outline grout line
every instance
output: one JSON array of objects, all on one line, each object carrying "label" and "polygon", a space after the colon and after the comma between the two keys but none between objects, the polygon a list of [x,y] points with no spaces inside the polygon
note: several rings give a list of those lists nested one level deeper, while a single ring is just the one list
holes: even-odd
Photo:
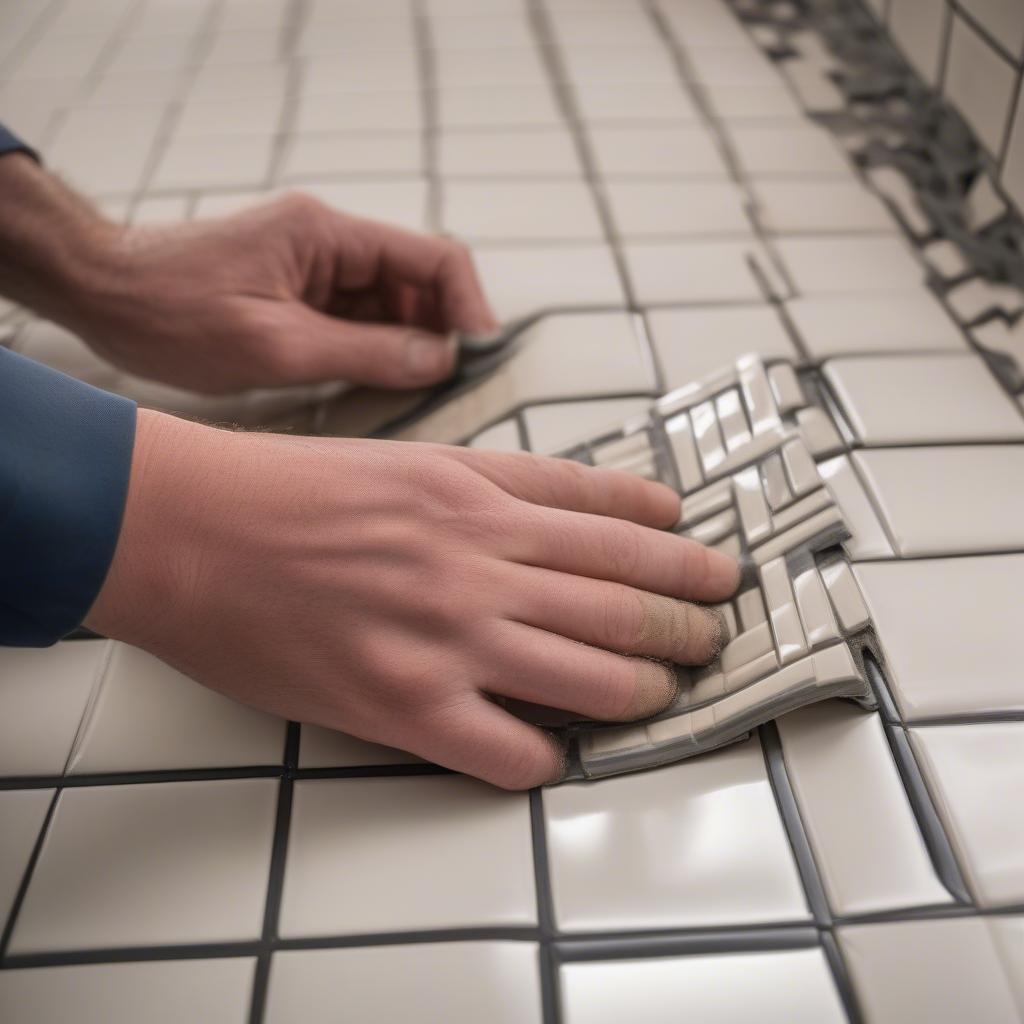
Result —
[{"label": "grout line", "polygon": [[558,971],[551,949],[552,941],[556,933],[552,888],[543,805],[543,792],[537,787],[529,792],[529,803],[538,924],[540,932],[539,965],[542,1008],[542,1017],[544,1024],[560,1024]]},{"label": "grout line", "polygon": [[437,85],[437,53],[432,45],[432,30],[429,13],[425,8],[423,0],[413,0],[413,28],[416,39],[416,57],[419,73],[420,97],[422,121],[421,136],[423,149],[420,173],[425,177],[427,188],[427,226],[430,231],[443,231],[443,183],[439,173],[440,124]]},{"label": "grout line", "polygon": [[851,980],[847,966],[837,939],[831,929],[821,932],[821,946],[839,996],[851,1024],[860,1024],[864,1020],[855,988]]}]

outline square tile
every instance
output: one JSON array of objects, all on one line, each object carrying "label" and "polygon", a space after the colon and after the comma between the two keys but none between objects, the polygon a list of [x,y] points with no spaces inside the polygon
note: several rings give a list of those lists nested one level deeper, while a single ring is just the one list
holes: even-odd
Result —
[{"label": "square tile", "polygon": [[527,942],[496,941],[492,942],[453,942],[277,952],[272,960],[265,1021],[269,1024],[337,1024],[339,1006],[353,1021],[435,1021],[450,1024],[540,1024],[542,1018],[537,945]]},{"label": "square tile", "polygon": [[589,129],[587,134],[598,169],[605,177],[626,177],[631,176],[685,178],[714,178],[724,180],[728,175],[725,163],[714,138],[706,128],[695,126],[672,126],[615,128],[598,126]]},{"label": "square tile", "polygon": [[966,879],[978,904],[986,908],[1024,903],[1024,816],[1020,812],[1024,802],[1024,722],[1011,722],[918,727],[910,731],[912,746],[920,759],[929,787],[966,874]]},{"label": "square tile", "polygon": [[849,357],[830,360],[824,367],[824,374],[859,441],[868,447],[897,444],[1016,440],[1024,440],[1024,418],[981,359],[969,353],[926,356],[875,356]]},{"label": "square tile", "polygon": [[619,46],[613,39],[603,46],[563,48],[561,53],[568,81],[574,86],[592,82],[623,84],[654,84],[679,87],[679,75],[670,58],[667,49],[659,43],[643,46]]},{"label": "square tile", "polygon": [[517,129],[502,131],[457,132],[449,131],[442,133],[439,139],[438,165],[441,174],[447,177],[495,177],[530,176],[582,178],[582,169],[571,135],[566,132],[544,129]]},{"label": "square tile", "polygon": [[962,332],[931,293],[922,287],[904,292],[878,292],[853,296],[841,295],[800,296],[786,303],[786,309],[805,346],[816,357],[857,353],[942,350],[963,351],[966,345]]},{"label": "square tile", "polygon": [[952,903],[951,896],[938,880],[891,754],[878,715],[865,712],[842,700],[828,700],[777,719],[787,770],[832,908],[838,915],[868,914],[915,906]]},{"label": "square tile", "polygon": [[292,127],[297,133],[365,134],[382,135],[389,134],[408,135],[420,132],[422,124],[422,99],[417,91],[389,91],[368,93],[359,95],[307,93],[299,99]]},{"label": "square tile", "polygon": [[876,196],[856,180],[822,181],[792,181],[777,179],[762,179],[752,183],[751,188],[754,195],[759,222],[767,231],[781,233],[802,233],[825,234],[835,232],[894,232],[896,223]]},{"label": "square tile", "polygon": [[689,95],[677,84],[624,84],[589,80],[576,83],[571,87],[581,119],[590,124],[603,124],[623,126],[653,122],[696,122],[700,120],[699,114]]},{"label": "square tile", "polygon": [[975,917],[847,926],[838,930],[839,942],[866,1019],[874,1024],[904,1024],[911,1021],[927,1021],[931,1024],[961,1024],[966,1020],[983,1020],[990,1024],[1011,1024],[1019,1020],[1008,983],[983,920]]},{"label": "square tile", "polygon": [[1010,112],[1016,78],[1013,66],[993,48],[960,15],[954,15],[952,25],[943,88],[944,96],[956,106],[984,147],[998,160],[1001,153]]},{"label": "square tile", "polygon": [[552,454],[565,450],[575,442],[598,435],[603,429],[617,427],[627,419],[647,413],[651,403],[649,398],[601,399],[600,400],[557,403],[530,406],[523,411],[531,450],[541,454]]},{"label": "square tile", "polygon": [[437,95],[439,123],[442,129],[458,129],[479,128],[487,130],[506,127],[559,126],[563,124],[563,116],[558,107],[550,86],[543,84],[523,87],[489,87],[485,89],[472,89],[440,90]]},{"label": "square tile", "polygon": [[148,1024],[178,1024],[182,1021],[216,1021],[220,1024],[244,1024],[248,1021],[256,959],[250,958],[187,959],[24,968],[0,972],[0,1013],[8,1022],[52,1022],[73,1020],[78,1024],[110,1024],[115,1021],[144,1021]]},{"label": "square tile", "polygon": [[670,390],[710,376],[714,372],[733,365],[740,356],[753,352],[765,357],[795,358],[797,354],[774,308],[766,305],[748,307],[701,309],[657,309],[646,314],[655,350],[662,372],[665,389]]},{"label": "square tile", "polygon": [[625,298],[611,249],[605,244],[591,244],[586,246],[484,248],[474,251],[474,258],[486,292],[499,319],[508,320],[546,310],[577,306],[624,306]]},{"label": "square tile", "polygon": [[525,240],[578,241],[601,240],[603,229],[590,188],[581,181],[564,182],[531,182],[501,181],[485,182],[451,181],[442,186],[442,221],[446,231],[473,242]]},{"label": "square tile", "polygon": [[[1019,598],[1024,571],[1024,554],[857,565],[853,569],[870,610],[886,659],[887,674],[902,716],[912,721],[948,715],[1024,710],[1024,695],[1016,668],[1024,624],[1024,606]],[[957,636],[957,643],[937,644],[935,637]]]},{"label": "square tile", "polygon": [[271,135],[208,138],[196,137],[178,138],[171,143],[160,162],[153,178],[152,187],[164,189],[235,187],[255,187],[263,184],[268,177],[274,139]]},{"label": "square tile", "polygon": [[280,764],[284,757],[285,721],[242,705],[195,682],[146,652],[115,642],[69,760],[68,774],[175,769],[202,769]]},{"label": "square tile", "polygon": [[379,136],[327,135],[300,135],[292,137],[287,143],[280,174],[282,181],[294,181],[337,174],[363,175],[372,174],[417,174],[423,171],[422,138],[415,134],[397,135]]},{"label": "square tile", "polygon": [[853,456],[883,516],[900,557],[921,557],[1024,549],[1024,518],[1019,513],[1024,506],[1024,445],[966,446],[864,450]]},{"label": "square tile", "polygon": [[420,759],[403,751],[362,740],[339,731],[304,723],[301,728],[298,767],[302,769],[388,765],[418,763]]},{"label": "square tile", "polygon": [[649,1024],[677,1024],[681,1019],[699,1021],[703,1024],[732,1024],[744,1020],[757,1020],[766,1024],[837,1024],[847,1019],[826,962],[820,948],[751,953],[727,953],[563,964],[559,972],[564,1024],[617,1024],[630,1018]]},{"label": "square tile", "polygon": [[419,177],[393,181],[375,180],[349,180],[341,182],[302,182],[302,191],[348,213],[399,225],[413,230],[422,231],[429,229],[426,181]]},{"label": "square tile", "polygon": [[746,197],[738,187],[728,182],[686,182],[614,180],[606,183],[604,187],[618,235],[623,238],[750,235],[751,223],[746,212]]},{"label": "square tile", "polygon": [[717,46],[688,46],[687,51],[696,80],[703,85],[713,87],[721,85],[741,85],[753,87],[765,86],[769,88],[778,83],[780,72],[751,40],[741,45]]},{"label": "square tile", "polygon": [[760,745],[756,738],[686,762],[643,773],[559,786],[543,792],[555,916],[559,928],[567,932],[742,925],[807,919],[808,912],[791,851],[768,781]]},{"label": "square tile", "polygon": [[[6,922],[21,884],[31,855],[43,824],[55,791],[51,789],[0,790],[0,921]],[[0,1010],[3,1005],[2,989],[0,989]]]},{"label": "square tile", "polygon": [[810,178],[836,177],[843,178],[851,175],[850,167],[841,149],[827,132],[804,121],[765,124],[751,123],[731,123],[725,127],[738,161],[747,174],[756,178],[771,176]]},{"label": "square tile", "polygon": [[505,792],[464,776],[442,775],[425,777],[303,780],[295,784],[291,831],[280,918],[280,934],[286,938],[464,927],[528,925],[537,921],[528,796]]},{"label": "square tile", "polygon": [[111,646],[107,641],[78,640],[63,642],[46,649],[0,648],[0,776],[57,776],[63,774],[87,704],[102,675]]},{"label": "square tile", "polygon": [[249,940],[261,934],[279,783],[272,779],[243,780],[158,783],[65,789],[61,794],[12,937],[10,953]]},{"label": "square tile", "polygon": [[852,293],[896,291],[901,292],[912,289],[923,282],[924,270],[903,241],[896,237],[823,236],[813,237],[785,236],[778,239],[775,245],[799,292],[806,294]]},{"label": "square tile", "polygon": [[843,519],[852,536],[843,542],[844,551],[851,560],[892,558],[896,554],[862,480],[854,468],[849,456],[844,454],[817,463],[817,470],[831,495],[841,510]]},{"label": "square tile", "polygon": [[803,116],[802,110],[781,80],[773,86],[719,85],[704,90],[710,107],[716,117],[723,120],[750,121],[764,120],[773,121],[783,120],[791,122]]}]

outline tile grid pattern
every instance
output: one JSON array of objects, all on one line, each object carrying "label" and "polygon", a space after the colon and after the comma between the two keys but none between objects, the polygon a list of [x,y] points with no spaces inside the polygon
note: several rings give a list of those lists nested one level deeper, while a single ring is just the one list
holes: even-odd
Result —
[{"label": "tile grid pattern", "polygon": [[[539,927],[364,936],[343,940],[274,940],[285,863],[293,781],[300,779],[434,774],[439,770],[425,765],[361,769],[301,769],[297,767],[298,727],[289,728],[287,749],[282,765],[245,770],[139,773],[4,779],[0,788],[55,787],[51,813],[63,788],[179,780],[266,777],[281,778],[273,845],[274,852],[261,941],[220,946],[217,953],[257,954],[259,961],[250,1019],[261,1020],[271,951],[275,949],[418,940],[510,936],[538,943],[542,950],[542,989],[546,1022],[559,1019],[558,964],[597,959],[705,951],[823,947],[851,1020],[860,1016],[845,962],[832,930],[856,920],[905,920],[917,917],[983,915],[994,913],[972,902],[954,855],[940,874],[959,902],[951,906],[860,916],[831,913],[822,880],[791,785],[776,725],[759,730],[768,772],[797,861],[816,928],[784,923],[774,927],[730,930],[684,929],[644,936],[621,933],[565,936],[556,932],[553,920],[542,795],[534,792],[530,799],[538,893]],[[934,859],[939,867],[946,854],[935,849],[935,843],[953,849],[942,828],[907,736],[908,726],[880,673],[872,678],[880,700],[887,735],[911,798],[922,833],[932,837]],[[101,962],[123,958],[192,957],[215,952],[209,948],[103,950],[52,954],[11,955],[7,950],[21,898],[12,907],[0,952],[0,968],[7,969],[28,963]],[[600,200],[604,235],[617,254],[619,272],[627,288],[630,280],[618,237]],[[588,159],[579,113],[569,101],[565,110],[587,167]],[[546,9],[534,4],[534,27],[542,40],[551,34]],[[424,91],[432,94],[430,65],[420,27],[420,45]],[[45,20],[57,14],[60,4],[51,4],[25,39],[45,34]],[[161,132],[162,146],[170,142],[175,117],[171,112]],[[1020,721],[1018,712],[985,715],[987,721]],[[428,154],[427,171],[431,195],[438,196],[432,159]],[[149,181],[161,157],[155,150],[143,182]],[[599,191],[591,160],[588,185],[596,195]],[[36,858],[32,856],[20,891],[23,896]],[[1000,914],[1021,913],[1024,905],[998,908]],[[971,716],[951,716],[941,722],[972,722]],[[298,18],[283,33],[297,32]],[[152,193],[140,186],[135,198]],[[661,28],[665,27],[652,8],[648,8]],[[426,135],[431,137],[429,108]],[[48,815],[39,839],[45,834]]]}]

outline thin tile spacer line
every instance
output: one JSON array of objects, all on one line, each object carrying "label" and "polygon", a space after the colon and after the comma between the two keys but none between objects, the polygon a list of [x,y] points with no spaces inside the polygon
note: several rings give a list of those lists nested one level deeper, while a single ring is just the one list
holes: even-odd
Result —
[{"label": "thin tile spacer line", "polygon": [[863,1017],[856,991],[849,974],[845,960],[835,935],[831,930],[825,929],[820,934],[822,950],[830,970],[841,1002],[851,1024],[862,1024]]},{"label": "thin tile spacer line", "polygon": [[558,967],[553,951],[553,941],[556,933],[549,857],[543,807],[543,794],[541,789],[535,788],[529,792],[529,802],[538,924],[540,932],[540,942],[538,950],[543,1024],[560,1024],[560,1009]]},{"label": "thin tile spacer line", "polygon": [[431,21],[421,0],[413,0],[412,14],[413,28],[416,44],[416,57],[419,81],[420,105],[422,118],[421,135],[423,149],[422,156],[422,172],[426,179],[427,191],[427,226],[430,231],[439,231],[443,229],[442,212],[442,183],[439,173],[438,149],[440,140],[440,121],[438,111],[437,72],[437,55],[432,45],[433,37]]}]

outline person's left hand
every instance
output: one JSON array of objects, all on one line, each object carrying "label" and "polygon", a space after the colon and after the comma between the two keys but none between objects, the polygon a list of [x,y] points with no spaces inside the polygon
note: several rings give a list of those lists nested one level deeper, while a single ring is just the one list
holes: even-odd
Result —
[{"label": "person's left hand", "polygon": [[486,332],[497,326],[466,248],[449,238],[419,234],[341,213],[308,196],[292,194],[232,216],[175,226],[126,228],[105,248],[104,266],[93,278],[104,283],[75,307],[71,325],[101,356],[132,373],[188,389],[215,394],[245,389],[336,380],[393,388],[422,388],[451,374],[456,354],[452,331]]}]

